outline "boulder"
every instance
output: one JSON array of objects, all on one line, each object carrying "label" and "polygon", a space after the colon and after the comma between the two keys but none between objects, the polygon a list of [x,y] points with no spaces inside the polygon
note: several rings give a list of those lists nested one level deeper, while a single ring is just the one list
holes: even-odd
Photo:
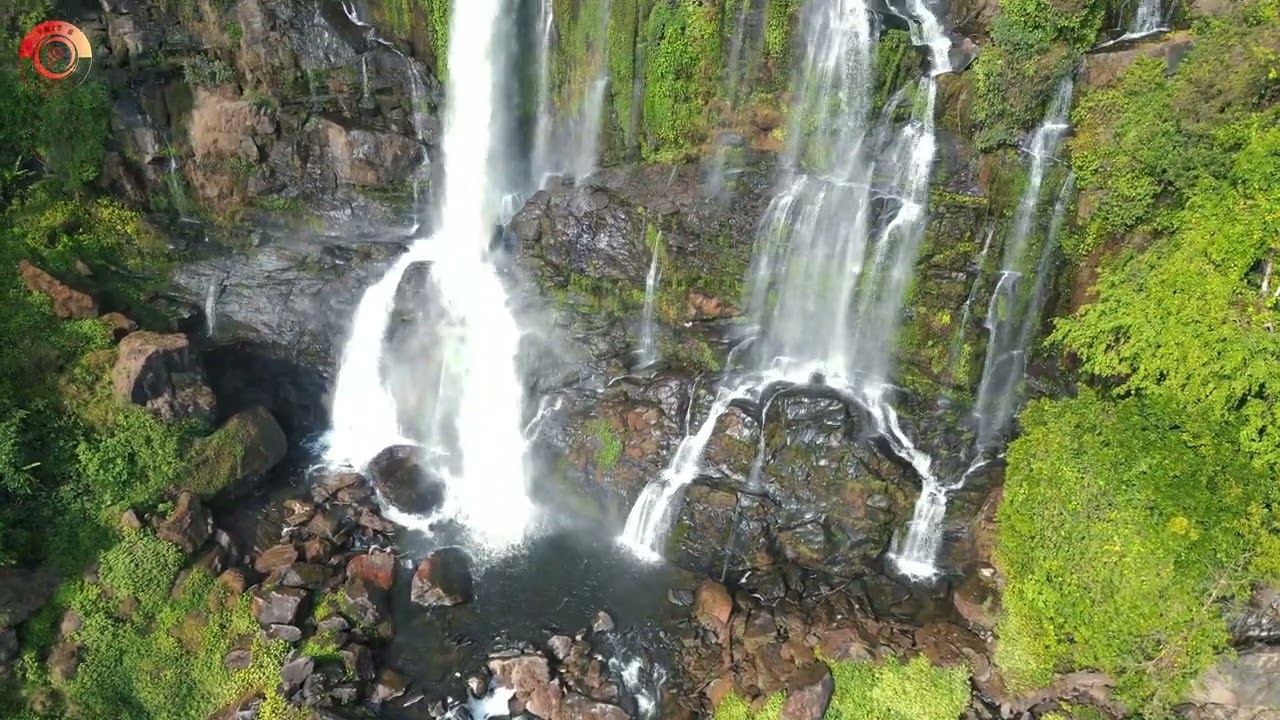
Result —
[{"label": "boulder", "polygon": [[130,334],[121,341],[112,377],[115,395],[120,401],[145,407],[152,413],[165,420],[195,420],[211,424],[215,414],[215,397],[207,382],[204,367],[186,334],[164,334],[142,331]]},{"label": "boulder", "polygon": [[312,487],[312,497],[317,503],[338,502],[350,502],[344,498],[344,492],[351,488],[363,487],[368,483],[365,477],[357,473],[345,472],[339,472],[326,475],[315,482]]},{"label": "boulder", "polygon": [[339,651],[339,656],[347,673],[348,677],[361,681],[373,680],[376,675],[376,670],[372,653],[367,646],[356,644],[352,644]]},{"label": "boulder", "polygon": [[598,701],[564,689],[559,679],[553,679],[548,661],[544,656],[532,654],[490,659],[488,663],[495,686],[513,691],[512,707],[522,707],[530,713],[547,720],[626,720],[629,716],[621,707]]},{"label": "boulder", "polygon": [[400,697],[407,691],[408,681],[403,675],[389,668],[383,668],[378,674],[370,694],[370,699],[376,703],[382,703]]},{"label": "boulder", "polygon": [[291,625],[300,619],[310,596],[305,590],[297,588],[273,587],[262,589],[255,594],[252,601],[253,614],[262,626],[278,625]]},{"label": "boulder", "polygon": [[316,508],[314,504],[298,499],[288,499],[282,504],[287,514],[285,515],[284,524],[289,527],[295,527],[303,525],[310,521],[315,514]]},{"label": "boulder", "polygon": [[606,611],[598,611],[594,617],[592,624],[592,631],[597,634],[609,632],[615,628],[615,623],[611,616]]},{"label": "boulder", "polygon": [[58,280],[51,275],[23,259],[19,264],[20,273],[24,282],[31,291],[45,295],[51,300],[55,314],[63,319],[83,319],[97,317],[99,312],[98,302],[92,293],[74,288]]},{"label": "boulder", "polygon": [[212,537],[214,531],[212,517],[208,510],[202,505],[198,497],[189,492],[181,493],[173,510],[165,521],[157,527],[157,535],[162,539],[177,545],[189,554],[193,553]]},{"label": "boulder", "polygon": [[458,605],[470,601],[472,581],[469,560],[464,552],[458,548],[444,548],[433,553],[423,560],[413,577],[411,589],[411,598],[413,602],[429,607]]},{"label": "boulder", "polygon": [[299,656],[285,663],[281,668],[280,694],[286,697],[291,696],[303,687],[304,683],[309,679],[315,668],[315,663],[313,659],[307,656]]},{"label": "boulder", "polygon": [[287,438],[275,418],[265,407],[255,406],[236,414],[212,435],[199,441],[193,449],[193,456],[190,488],[206,497],[220,494],[228,498],[238,497],[251,489],[285,458],[288,447]]},{"label": "boulder", "polygon": [[277,640],[289,643],[296,643],[301,641],[302,637],[302,632],[300,628],[294,625],[278,624],[270,624],[264,630],[264,637],[268,640]]},{"label": "boulder", "polygon": [[437,509],[444,500],[444,484],[429,474],[418,460],[418,448],[410,446],[392,446],[379,453],[369,464],[367,470],[373,484],[385,500],[401,511],[425,515]]},{"label": "boulder", "polygon": [[48,660],[48,665],[51,679],[58,685],[64,685],[76,677],[81,658],[80,646],[71,640],[61,642],[50,654]]},{"label": "boulder", "polygon": [[384,551],[375,551],[357,556],[351,559],[347,566],[347,577],[359,578],[383,590],[390,590],[394,579],[395,557],[393,553]]},{"label": "boulder", "polygon": [[834,691],[834,681],[829,668],[824,663],[812,663],[792,677],[788,685],[787,694],[779,715],[779,720],[821,720],[825,715]]},{"label": "boulder", "polygon": [[59,584],[59,577],[46,570],[34,571],[21,568],[0,568],[0,629],[13,627],[25,621],[48,602]]},{"label": "boulder", "polygon": [[340,591],[339,602],[344,614],[363,627],[370,628],[378,626],[387,612],[387,602],[386,593],[370,585],[361,578],[348,578]]},{"label": "boulder", "polygon": [[243,570],[239,568],[232,568],[225,571],[218,576],[218,583],[233,595],[239,595],[243,593],[248,586],[248,580]]},{"label": "boulder", "polygon": [[318,589],[328,581],[331,575],[329,570],[322,565],[307,563],[292,563],[276,570],[268,581],[287,587]]},{"label": "boulder", "polygon": [[268,574],[293,563],[298,559],[298,552],[295,546],[288,544],[281,544],[269,548],[261,553],[254,561],[254,570],[264,574]]},{"label": "boulder", "polygon": [[727,627],[733,608],[733,601],[727,589],[723,585],[708,579],[701,582],[697,587],[694,594],[695,614],[696,619],[705,627],[719,632]]},{"label": "boulder", "polygon": [[138,330],[138,324],[123,314],[116,312],[104,314],[101,318],[103,322],[107,323],[112,333],[113,338],[117,343],[130,334]]},{"label": "boulder", "polygon": [[998,620],[1000,604],[999,595],[995,585],[975,572],[965,579],[952,593],[952,602],[957,612],[971,629],[980,633],[988,633],[993,631]]},{"label": "boulder", "polygon": [[243,670],[248,668],[252,663],[252,655],[249,650],[239,649],[231,651],[224,656],[223,663],[226,668],[232,670]]}]

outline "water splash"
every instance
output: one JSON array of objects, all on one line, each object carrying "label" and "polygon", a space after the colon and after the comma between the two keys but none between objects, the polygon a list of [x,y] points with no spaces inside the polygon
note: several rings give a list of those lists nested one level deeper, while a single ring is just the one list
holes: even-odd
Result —
[{"label": "water splash", "polygon": [[[493,548],[521,539],[534,511],[525,485],[525,441],[522,422],[523,389],[515,364],[521,334],[508,305],[507,293],[488,255],[498,204],[493,188],[502,186],[495,172],[505,166],[498,141],[495,95],[501,48],[496,44],[496,27],[504,16],[502,0],[471,0],[453,5],[450,23],[448,102],[444,136],[445,180],[439,230],[431,237],[419,239],[363,297],[357,310],[336,385],[328,461],[360,468],[385,446],[416,440],[431,453],[450,459],[442,471],[447,484],[446,510]],[[389,393],[381,371],[388,362],[412,368],[417,359],[385,357],[385,337],[397,290],[409,266],[418,261],[431,263],[431,278],[449,331],[443,335],[438,377],[422,378],[422,385],[438,388],[437,396],[454,400],[447,415],[433,409],[440,422],[428,422],[424,438],[405,438],[398,419],[396,398]]]}]

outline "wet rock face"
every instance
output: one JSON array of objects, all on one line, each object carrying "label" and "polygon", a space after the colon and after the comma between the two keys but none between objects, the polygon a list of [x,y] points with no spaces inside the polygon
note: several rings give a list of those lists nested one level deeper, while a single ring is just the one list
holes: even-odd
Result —
[{"label": "wet rock face", "polygon": [[[916,481],[898,461],[884,456],[865,435],[865,427],[853,408],[838,400],[800,391],[776,398],[765,413],[763,429],[749,414],[732,407],[720,420],[702,463],[702,477],[689,489],[668,542],[670,556],[687,567],[715,574],[767,567],[780,561],[841,577],[861,574],[887,547],[893,530],[910,515],[911,490]],[[759,457],[759,473],[752,474]]]},{"label": "wet rock face", "polygon": [[214,347],[205,356],[219,397],[238,407],[261,405],[272,411],[292,437],[325,426],[328,410],[323,401],[337,367],[343,343],[362,290],[377,280],[404,246],[396,243],[363,243],[315,237],[265,223],[260,245],[231,255],[197,261],[177,268],[173,280],[177,294],[205,313],[205,330],[212,318]]},{"label": "wet rock face", "polygon": [[171,420],[191,419],[212,423],[215,411],[214,393],[207,383],[204,367],[186,335],[137,332],[126,337],[120,342],[118,358],[112,376],[115,394],[121,401],[143,406],[162,419]]}]

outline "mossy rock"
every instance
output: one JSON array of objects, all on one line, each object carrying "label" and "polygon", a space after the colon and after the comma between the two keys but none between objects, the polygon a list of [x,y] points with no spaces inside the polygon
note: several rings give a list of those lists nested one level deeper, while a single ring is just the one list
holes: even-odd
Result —
[{"label": "mossy rock", "polygon": [[198,441],[194,446],[191,473],[183,488],[207,498],[218,496],[233,498],[248,491],[285,457],[287,450],[287,438],[272,414],[265,407],[255,406],[234,416],[213,434]]}]

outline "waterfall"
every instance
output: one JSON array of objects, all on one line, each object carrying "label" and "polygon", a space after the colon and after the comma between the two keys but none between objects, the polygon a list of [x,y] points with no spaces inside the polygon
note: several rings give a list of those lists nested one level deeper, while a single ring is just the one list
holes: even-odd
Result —
[{"label": "waterfall", "polygon": [[[411,125],[419,143],[423,143],[428,119],[425,109],[425,86],[416,64],[404,57],[408,69]],[[422,193],[422,184],[429,174],[429,162],[424,152],[422,161],[412,174],[413,211],[415,223],[413,227],[415,233],[421,226],[421,215],[423,206]]]},{"label": "waterfall", "polygon": [[660,251],[662,246],[661,237],[657,236],[653,241],[652,256],[646,280],[642,319],[638,360],[638,367],[646,367],[657,360],[657,346],[655,334],[655,312],[656,296],[661,274],[660,261]]},{"label": "waterfall", "polygon": [[1047,237],[1042,242],[1035,286],[1027,302],[1019,305],[1020,281],[1023,276],[1024,256],[1033,231],[1047,167],[1054,159],[1066,132],[1073,86],[1070,77],[1062,82],[1044,120],[1034,132],[1029,150],[1028,184],[1020,200],[1011,234],[1005,243],[999,276],[989,304],[985,325],[990,332],[984,369],[975,406],[979,426],[975,457],[968,470],[952,483],[941,483],[932,477],[926,478],[904,536],[897,541],[890,556],[900,571],[913,578],[931,578],[937,574],[936,560],[943,540],[943,523],[949,494],[963,486],[969,474],[985,463],[984,452],[997,444],[1013,413],[1025,365],[1025,355],[1048,285],[1048,265],[1054,250],[1070,190],[1070,178],[1061,190]]},{"label": "waterfall", "polygon": [[[505,168],[497,136],[496,93],[498,63],[497,24],[503,20],[504,0],[471,0],[453,5],[450,26],[448,99],[444,133],[445,184],[438,231],[431,237],[419,238],[382,279],[367,290],[357,309],[336,384],[327,458],[331,464],[361,467],[387,445],[415,442],[434,455],[448,458],[447,467],[436,468],[448,485],[445,509],[491,545],[503,545],[521,538],[533,512],[525,487],[522,385],[515,365],[521,333],[508,306],[507,292],[487,254],[498,209],[494,190],[504,182],[494,174]],[[430,263],[430,276],[449,330],[443,333],[438,377],[420,378],[420,386],[436,388],[454,404],[433,409],[437,419],[421,437],[405,438],[397,416],[397,401],[387,388],[382,371],[389,364],[411,371],[422,364],[420,358],[385,357],[385,337],[399,284],[410,265],[420,261]]]},{"label": "waterfall", "polygon": [[205,299],[204,309],[206,324],[206,333],[211,340],[216,340],[217,325],[216,320],[217,301],[223,289],[224,277],[221,272],[215,270],[211,276]]},{"label": "waterfall", "polygon": [[1034,132],[1028,152],[1030,156],[1027,186],[1020,199],[1011,236],[1006,240],[996,286],[990,299],[985,325],[989,333],[986,357],[974,409],[978,423],[977,448],[982,452],[998,444],[1012,415],[1016,398],[1016,386],[1021,380],[1024,361],[1025,344],[1019,328],[1026,311],[1019,297],[1026,267],[1025,253],[1034,230],[1047,168],[1054,160],[1068,128],[1068,117],[1073,87],[1069,77],[1061,83],[1046,117]]},{"label": "waterfall", "polygon": [[555,22],[553,0],[541,0],[538,18],[540,33],[536,51],[537,76],[536,103],[537,114],[534,134],[531,164],[532,170],[531,186],[536,188],[544,185],[552,164],[551,158],[554,126],[554,107],[551,95],[552,89],[551,67],[550,63],[553,46]]},{"label": "waterfall", "polygon": [[931,72],[919,80],[910,122],[895,133],[891,108],[874,124],[871,115],[877,22],[865,0],[807,0],[801,15],[804,58],[794,77],[792,113],[777,194],[762,219],[747,283],[746,306],[758,329],[751,372],[737,380],[733,390],[721,390],[706,423],[682,443],[670,468],[646,487],[627,519],[624,541],[649,558],[660,548],[682,487],[692,481],[718,417],[733,399],[753,394],[778,378],[803,383],[818,373],[829,384],[848,392],[870,412],[877,430],[901,458],[913,466],[925,487],[937,486],[928,455],[917,449],[901,428],[888,396],[890,367],[903,301],[926,225],[930,177],[935,156],[936,75],[948,71],[950,44],[937,20],[921,0],[911,0],[907,15],[916,44],[929,48]]},{"label": "waterfall", "polygon": [[360,71],[361,83],[361,96],[360,104],[364,106],[368,105],[370,101],[368,72],[367,65],[367,55],[361,55],[360,59],[361,73]]}]

